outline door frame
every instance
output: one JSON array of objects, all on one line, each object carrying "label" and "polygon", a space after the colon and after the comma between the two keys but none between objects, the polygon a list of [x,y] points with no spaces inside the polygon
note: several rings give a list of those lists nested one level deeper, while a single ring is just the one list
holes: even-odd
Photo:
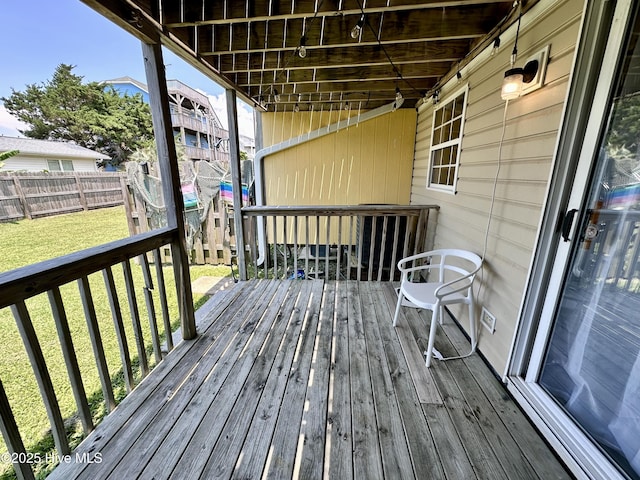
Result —
[{"label": "door frame", "polygon": [[[559,455],[578,478],[624,478],[619,471],[582,431],[536,382],[551,329],[551,324],[572,248],[577,248],[573,242],[566,242],[561,239],[560,233],[565,211],[583,208],[592,173],[595,154],[607,121],[608,108],[619,68],[619,54],[625,42],[633,5],[633,0],[593,1],[586,0],[584,8],[583,19],[557,143],[551,180],[540,230],[533,259],[508,366],[503,379],[511,393]],[[575,221],[570,233],[570,239],[574,238],[581,222]]]}]

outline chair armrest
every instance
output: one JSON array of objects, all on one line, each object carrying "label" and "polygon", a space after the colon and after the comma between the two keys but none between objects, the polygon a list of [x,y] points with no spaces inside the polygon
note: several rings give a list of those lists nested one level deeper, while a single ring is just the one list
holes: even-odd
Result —
[{"label": "chair armrest", "polygon": [[[466,289],[470,288],[473,283],[474,277],[477,273],[481,267],[479,267],[465,275],[445,283],[440,286],[434,291],[434,295],[438,298],[441,299],[449,295],[460,292]],[[470,280],[469,282],[458,287],[448,289],[453,285],[460,282],[464,282],[466,280]],[[448,290],[445,292],[440,292],[444,289]]]}]

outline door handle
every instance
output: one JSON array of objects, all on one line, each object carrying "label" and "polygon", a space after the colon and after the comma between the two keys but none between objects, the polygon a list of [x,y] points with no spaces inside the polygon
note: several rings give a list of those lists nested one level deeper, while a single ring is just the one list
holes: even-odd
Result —
[{"label": "door handle", "polygon": [[566,243],[570,240],[569,236],[575,215],[579,209],[572,209],[567,211],[562,222],[561,233],[563,239]]}]

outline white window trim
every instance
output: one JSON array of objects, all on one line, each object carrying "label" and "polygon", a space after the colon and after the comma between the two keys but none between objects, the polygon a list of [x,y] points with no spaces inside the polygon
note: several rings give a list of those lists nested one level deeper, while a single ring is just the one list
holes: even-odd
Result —
[{"label": "white window trim", "polygon": [[[468,100],[469,87],[467,83],[465,86],[453,92],[448,96],[447,101],[442,101],[440,106],[433,109],[432,124],[430,132],[431,136],[431,144],[429,150],[429,163],[426,181],[426,189],[455,194],[457,190],[458,173],[462,148],[461,147],[466,117],[466,111]],[[438,144],[434,146],[433,142],[436,116],[436,112],[455,100],[463,92],[465,96],[461,118],[460,130],[458,138],[454,140],[450,140]],[[433,163],[433,151],[443,149],[457,144],[457,153],[454,172],[454,180],[452,186],[431,183]]]}]

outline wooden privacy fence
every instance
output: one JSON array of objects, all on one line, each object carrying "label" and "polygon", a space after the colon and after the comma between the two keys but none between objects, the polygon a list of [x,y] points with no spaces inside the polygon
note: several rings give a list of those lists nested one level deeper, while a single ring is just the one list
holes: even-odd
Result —
[{"label": "wooden privacy fence", "polygon": [[60,214],[63,213],[122,205],[124,197],[123,192],[126,188],[126,177],[120,173],[94,172],[23,172],[19,173],[9,172],[0,172],[0,221],[6,221]]},{"label": "wooden privacy fence", "polygon": [[[229,202],[224,199],[219,192],[213,199],[207,210],[205,220],[201,222],[198,231],[191,237],[190,264],[196,264],[231,265],[232,256],[235,252],[236,243],[233,222],[233,210]],[[154,216],[154,211],[144,200],[134,193],[134,187],[128,182],[126,186],[125,207],[130,235],[134,235],[152,230],[158,226],[153,223],[158,221]],[[185,216],[199,216],[204,210],[205,205],[199,205],[197,209],[186,209]],[[163,262],[171,262],[170,249],[161,249],[161,257]]]}]

